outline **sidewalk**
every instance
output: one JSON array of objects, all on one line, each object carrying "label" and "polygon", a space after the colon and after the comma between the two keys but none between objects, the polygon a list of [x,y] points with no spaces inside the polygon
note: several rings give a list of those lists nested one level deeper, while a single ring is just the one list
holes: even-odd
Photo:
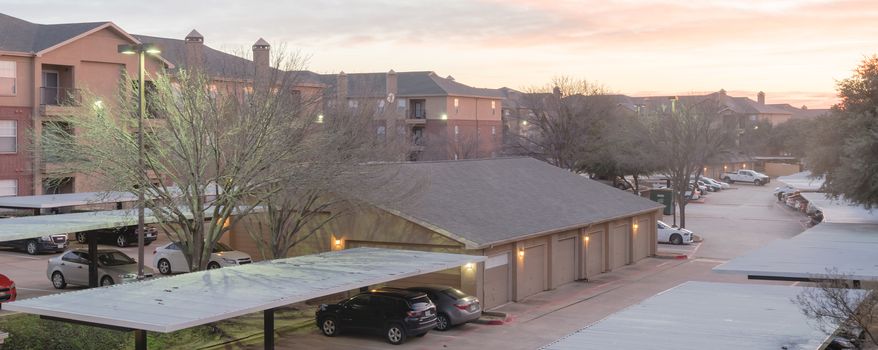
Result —
[{"label": "sidewalk", "polygon": [[686,262],[686,260],[670,260],[657,257],[646,259],[631,265],[600,275],[596,278],[588,281],[579,281],[561,286],[556,289],[539,293],[517,303],[510,303],[491,310],[495,312],[505,313],[507,317],[507,323],[522,323],[537,319],[551,313],[588,300],[609,292],[633,282],[677,266]]}]

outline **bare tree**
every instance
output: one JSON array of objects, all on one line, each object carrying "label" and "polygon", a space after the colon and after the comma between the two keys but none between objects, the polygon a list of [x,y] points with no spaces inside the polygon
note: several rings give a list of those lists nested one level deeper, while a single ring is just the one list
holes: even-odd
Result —
[{"label": "bare tree", "polygon": [[[265,188],[261,203],[265,211],[255,225],[249,225],[245,227],[263,257],[270,259],[287,257],[292,248],[311,237],[327,224],[346,212],[350,208],[353,201],[351,193],[363,188],[378,186],[395,161],[403,160],[408,146],[404,137],[396,137],[386,131],[382,134],[374,132],[377,117],[381,112],[374,100],[359,100],[355,107],[345,103],[335,103],[325,107],[322,116],[312,132],[317,136],[309,146],[311,155],[307,160],[302,159],[292,166],[284,168],[290,172],[283,182]],[[364,166],[365,163],[386,162],[383,168]]]},{"label": "bare tree", "polygon": [[586,81],[563,77],[554,79],[548,86],[532,89],[524,95],[524,105],[533,112],[523,122],[522,131],[511,140],[516,153],[530,155],[562,168],[577,172],[584,171],[592,153],[600,149],[605,144],[602,139],[605,126],[617,111],[617,103],[607,95],[604,88]]},{"label": "bare tree", "polygon": [[675,195],[680,217],[680,226],[685,228],[685,211],[687,200],[685,193],[690,186],[690,182],[698,178],[708,160],[721,155],[729,149],[732,140],[729,129],[723,126],[721,118],[723,109],[718,100],[710,97],[704,99],[675,102],[672,108],[657,112],[648,116],[649,131],[646,135],[649,139],[649,143],[654,149],[656,155],[663,165],[662,168],[670,178],[671,186],[676,191]]},{"label": "bare tree", "polygon": [[827,274],[816,276],[812,279],[817,281],[813,287],[806,287],[804,291],[792,300],[800,308],[804,315],[818,323],[822,330],[829,334],[833,333],[840,327],[847,329],[861,329],[868,341],[878,346],[878,338],[875,331],[878,326],[878,290],[873,289],[851,289],[852,277],[847,275],[839,273],[837,269],[828,269]]},{"label": "bare tree", "polygon": [[[135,122],[138,110],[131,101],[138,87],[128,83],[127,76],[120,85],[120,92],[115,100],[107,101],[92,96],[76,115],[62,119],[76,130],[75,137],[64,137],[63,130],[49,130],[41,136],[43,152],[54,159],[66,160],[56,171],[83,173],[102,183],[107,190],[134,190],[142,187],[147,193],[146,206],[173,240],[179,243],[192,271],[206,268],[215,244],[229,228],[231,217],[247,215],[278,190],[303,166],[317,168],[324,163],[308,163],[318,158],[324,138],[316,129],[319,96],[304,95],[298,87],[302,77],[299,73],[302,61],[296,57],[280,54],[273,59],[272,69],[249,69],[241,59],[241,67],[229,67],[227,76],[212,77],[200,69],[155,75],[147,103],[154,118],[144,125],[146,171],[139,169]],[[216,189],[216,196],[207,196]]]}]

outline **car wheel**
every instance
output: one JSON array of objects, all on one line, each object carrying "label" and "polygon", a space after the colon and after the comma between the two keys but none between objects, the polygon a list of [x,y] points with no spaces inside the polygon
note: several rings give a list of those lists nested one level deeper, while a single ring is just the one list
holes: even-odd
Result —
[{"label": "car wheel", "polygon": [[437,330],[441,331],[445,331],[449,329],[451,325],[449,317],[445,314],[441,313],[437,316],[437,324],[435,328]]},{"label": "car wheel", "polygon": [[80,244],[85,244],[87,243],[87,239],[85,234],[81,233],[76,233],[75,235],[77,242],[82,243]]},{"label": "car wheel", "polygon": [[116,239],[116,245],[123,248],[127,246],[129,244],[128,243],[127,239],[124,234],[119,234]]},{"label": "car wheel", "polygon": [[405,330],[401,325],[394,323],[387,327],[385,333],[386,340],[390,343],[394,345],[399,345],[405,342],[407,336]]},{"label": "car wheel", "polygon": [[169,261],[163,258],[158,261],[157,266],[160,273],[164,275],[169,275],[173,272],[172,271]]},{"label": "car wheel", "polygon": [[334,317],[327,317],[321,322],[320,327],[321,331],[325,336],[332,337],[336,336],[339,332],[338,325]]},{"label": "car wheel", "polygon": [[220,264],[216,262],[211,262],[207,265],[207,269],[209,270],[213,269],[217,269],[221,268]]},{"label": "car wheel", "polygon": [[62,273],[57,271],[52,274],[52,276],[51,280],[54,288],[59,289],[63,289],[67,286],[66,281]]},{"label": "car wheel", "polygon": [[36,255],[38,252],[38,247],[36,241],[31,240],[27,242],[26,248],[26,252],[31,255]]},{"label": "car wheel", "polygon": [[115,284],[113,280],[110,276],[105,276],[101,279],[100,284],[100,286],[108,286],[113,285]]},{"label": "car wheel", "polygon": [[676,245],[681,245],[683,242],[682,237],[678,234],[672,234],[670,238],[670,243]]}]

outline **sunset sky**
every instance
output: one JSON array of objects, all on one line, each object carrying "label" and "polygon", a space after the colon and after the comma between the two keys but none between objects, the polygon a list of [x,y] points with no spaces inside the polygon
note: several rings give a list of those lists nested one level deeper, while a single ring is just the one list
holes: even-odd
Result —
[{"label": "sunset sky", "polygon": [[394,1],[387,0],[247,1],[66,1],[0,0],[0,12],[37,23],[113,21],[128,32],[181,39],[193,28],[205,35],[205,44],[226,51],[247,49],[261,36],[276,47],[283,45],[310,57],[308,69],[318,72],[357,72],[431,70],[470,85],[482,87],[509,87],[521,89],[545,84],[554,77],[565,75],[597,82],[615,92],[633,95],[660,95],[708,92],[726,89],[731,95],[755,97],[756,90],[766,91],[768,103],[807,104],[810,108],[827,107],[835,102],[835,81],[849,76],[864,56],[878,53],[878,1],[770,0],[651,0],[583,1],[494,0]]}]

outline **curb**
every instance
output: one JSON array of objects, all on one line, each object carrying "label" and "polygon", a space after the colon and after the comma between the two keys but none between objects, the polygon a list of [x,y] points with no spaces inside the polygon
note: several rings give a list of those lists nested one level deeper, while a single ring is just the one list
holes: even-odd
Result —
[{"label": "curb", "polygon": [[658,255],[658,254],[653,257],[655,258],[661,259],[678,260],[684,260],[689,259],[687,255],[680,254],[668,255]]},{"label": "curb", "polygon": [[480,317],[479,319],[472,321],[474,323],[488,325],[502,325],[508,323],[512,321],[512,316],[506,313],[493,311],[482,311],[482,317],[487,316],[490,318],[484,318]]}]

